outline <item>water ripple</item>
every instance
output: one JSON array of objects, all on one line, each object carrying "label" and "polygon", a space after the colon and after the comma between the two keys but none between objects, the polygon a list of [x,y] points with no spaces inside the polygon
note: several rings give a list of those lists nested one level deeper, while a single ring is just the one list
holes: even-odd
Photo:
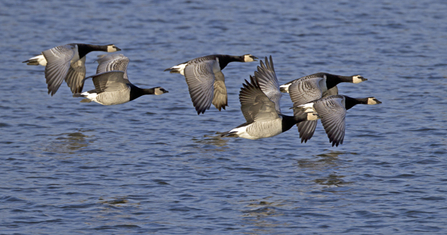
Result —
[{"label": "water ripple", "polygon": [[[3,37],[0,44],[3,54],[0,118],[0,181],[0,207],[2,232],[9,234],[53,234],[57,233],[102,234],[154,233],[171,234],[264,234],[323,233],[379,234],[446,233],[445,182],[447,133],[444,89],[447,85],[443,59],[446,49],[445,4],[432,0],[414,3],[381,1],[326,1],[317,3],[285,0],[254,3],[250,1],[201,2],[197,1],[82,1],[58,5],[54,0],[35,3],[7,1],[0,2]],[[220,113],[213,106],[202,116],[195,113],[183,75],[162,72],[166,68],[196,57],[215,53],[238,55],[250,52],[258,57],[273,55],[278,79],[281,83],[309,74],[322,71],[338,74],[362,74],[370,80],[360,84],[339,84],[340,93],[356,97],[373,96],[382,101],[382,105],[355,107],[347,112],[345,144],[332,148],[320,123],[314,135],[307,143],[301,143],[296,127],[275,137],[255,141],[233,138],[222,138],[218,135],[246,121],[240,111],[239,94],[243,81],[251,76],[259,63],[231,63],[225,70],[229,107]],[[43,66],[27,66],[21,62],[48,48],[72,42],[118,45],[131,60],[128,70],[131,81],[143,87],[163,86],[171,93],[161,96],[145,96],[125,104],[113,106],[79,103],[64,82],[54,96],[47,95]],[[87,55],[86,68],[88,76],[95,73],[97,51]],[[291,99],[284,93],[282,112],[290,114]],[[93,89],[92,83],[85,83],[85,89]]]}]

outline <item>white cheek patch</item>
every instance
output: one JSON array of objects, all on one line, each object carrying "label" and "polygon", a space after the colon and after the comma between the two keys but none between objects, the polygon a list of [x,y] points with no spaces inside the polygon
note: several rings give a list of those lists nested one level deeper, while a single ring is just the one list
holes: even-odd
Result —
[{"label": "white cheek patch", "polygon": [[366,80],[361,76],[359,75],[355,75],[354,77],[353,75],[353,83],[360,83]]},{"label": "white cheek patch", "polygon": [[250,56],[252,55],[244,55],[244,62],[252,62],[255,60]]},{"label": "white cheek patch", "polygon": [[168,91],[167,91],[162,88],[155,88],[155,90],[154,94],[157,95],[161,95],[165,93],[168,93]]},{"label": "white cheek patch", "polygon": [[316,120],[320,118],[318,114],[314,113],[308,113],[307,116],[307,120]]},{"label": "white cheek patch", "polygon": [[116,52],[117,51],[115,47],[111,45],[110,45],[108,46],[107,47],[107,52]]},{"label": "white cheek patch", "polygon": [[368,98],[368,103],[366,104],[371,105],[380,104],[381,102],[374,98]]}]

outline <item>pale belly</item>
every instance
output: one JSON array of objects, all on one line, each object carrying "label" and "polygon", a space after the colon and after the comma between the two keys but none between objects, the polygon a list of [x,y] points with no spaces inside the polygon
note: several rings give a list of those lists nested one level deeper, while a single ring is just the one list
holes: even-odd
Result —
[{"label": "pale belly", "polygon": [[258,122],[245,126],[236,128],[231,131],[232,132],[242,138],[251,139],[255,140],[256,139],[272,137],[282,133],[282,120],[280,119],[275,119],[275,120],[264,122]]}]

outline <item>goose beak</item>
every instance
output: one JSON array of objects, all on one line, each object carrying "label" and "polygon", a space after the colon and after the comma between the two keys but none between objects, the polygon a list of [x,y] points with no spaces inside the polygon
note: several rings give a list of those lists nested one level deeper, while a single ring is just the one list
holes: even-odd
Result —
[{"label": "goose beak", "polygon": [[252,55],[251,58],[255,61],[257,61],[258,58]]},{"label": "goose beak", "polygon": [[121,51],[121,49],[117,47],[115,47],[117,51]]}]

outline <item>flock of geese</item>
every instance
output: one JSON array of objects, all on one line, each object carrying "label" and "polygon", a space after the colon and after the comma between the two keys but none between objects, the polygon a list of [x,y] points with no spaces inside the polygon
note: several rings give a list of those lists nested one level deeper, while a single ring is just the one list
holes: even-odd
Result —
[{"label": "flock of geese", "polygon": [[[280,85],[275,72],[272,56],[261,61],[254,74],[249,80],[245,80],[239,94],[242,112],[246,120],[245,123],[227,132],[221,134],[222,137],[231,136],[252,139],[257,139],[275,136],[297,125],[300,136],[302,142],[306,142],[313,136],[319,118],[333,147],[343,143],[345,132],[345,119],[347,110],[358,104],[372,105],[382,103],[374,97],[360,98],[354,98],[344,95],[339,95],[337,85],[342,82],[351,83],[358,83],[368,80],[359,75],[349,76],[343,76],[326,73],[318,73],[302,77]],[[86,55],[93,51],[116,52],[122,50],[114,45],[67,44],[46,50],[24,62],[30,65],[40,65],[45,66],[45,76],[49,94],[54,95],[65,80],[74,97],[83,97],[82,102],[89,102],[93,101],[103,105],[113,105],[122,104],[133,100],[143,95],[160,95],[169,92],[162,87],[146,88],[140,88],[131,83],[127,75],[128,58],[121,54],[105,54],[99,56],[97,70],[95,75],[87,77],[85,65]],[[196,58],[169,68],[165,70],[171,73],[179,73],[185,77],[193,105],[198,114],[204,114],[212,104],[220,111],[228,105],[228,101],[224,75],[221,71],[231,62],[252,62],[259,59],[249,53],[241,56],[221,55],[212,55]],[[280,99],[283,93],[288,93],[293,103],[293,116],[283,115],[280,109]],[[85,81],[91,78],[95,89],[88,91],[82,92]]]}]

